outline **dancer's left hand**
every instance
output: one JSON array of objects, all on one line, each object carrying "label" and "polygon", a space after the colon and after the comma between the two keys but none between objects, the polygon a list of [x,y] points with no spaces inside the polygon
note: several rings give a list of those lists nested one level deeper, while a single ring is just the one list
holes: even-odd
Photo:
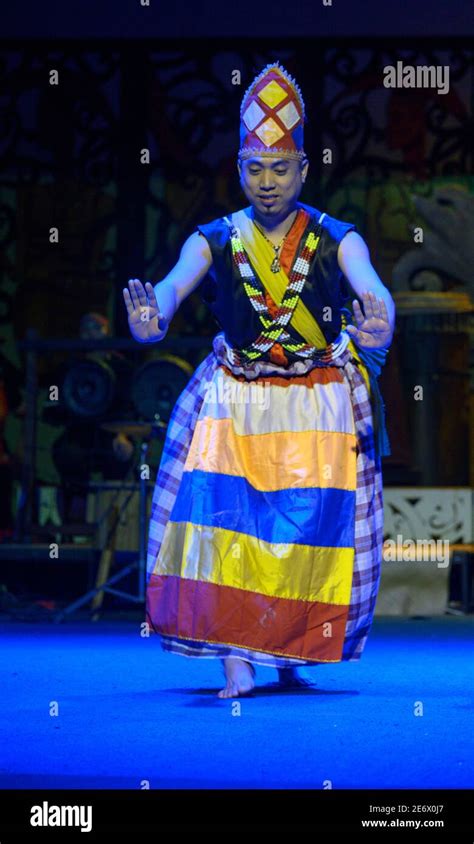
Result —
[{"label": "dancer's left hand", "polygon": [[361,295],[365,314],[363,313],[357,300],[353,300],[354,316],[356,325],[347,325],[346,330],[358,346],[369,349],[380,349],[388,347],[392,339],[392,330],[389,321],[386,305],[384,300],[375,296],[373,292],[367,292]]}]

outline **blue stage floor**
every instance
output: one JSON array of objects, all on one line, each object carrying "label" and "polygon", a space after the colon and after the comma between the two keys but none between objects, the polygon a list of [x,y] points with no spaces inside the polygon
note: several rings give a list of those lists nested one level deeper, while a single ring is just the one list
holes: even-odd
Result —
[{"label": "blue stage floor", "polygon": [[[376,619],[362,661],[312,668],[318,689],[278,694],[262,685],[276,680],[276,671],[256,666],[258,686],[254,697],[242,699],[240,716],[232,714],[236,702],[217,699],[216,692],[224,683],[220,661],[191,659],[163,653],[157,637],[140,638],[140,622],[67,622],[61,625],[1,624],[2,693],[0,697],[0,788],[141,788],[144,780],[153,788],[324,788],[328,780],[334,789],[371,788],[472,788],[474,784],[473,675],[474,617],[409,620]],[[57,701],[58,716],[49,714]]]}]

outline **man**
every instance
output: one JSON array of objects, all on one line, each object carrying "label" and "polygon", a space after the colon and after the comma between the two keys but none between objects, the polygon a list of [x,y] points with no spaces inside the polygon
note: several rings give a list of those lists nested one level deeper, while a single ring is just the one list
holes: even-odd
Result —
[{"label": "man", "polygon": [[[170,422],[153,498],[148,555],[147,617],[152,630],[161,634],[163,649],[188,656],[222,658],[226,680],[221,699],[249,694],[254,685],[255,663],[278,668],[280,684],[289,688],[307,685],[297,666],[359,659],[370,629],[380,574],[383,517],[380,457],[388,451],[381,397],[375,382],[394,331],[394,301],[372,267],[366,245],[352,226],[297,201],[309,168],[303,146],[304,102],[296,83],[278,63],[266,66],[247,90],[242,101],[238,171],[249,207],[202,226],[186,240],[176,265],[157,287],[131,279],[124,295],[131,333],[140,342],[159,342],[183,299],[207,277],[201,291],[223,331],[214,338],[213,351],[199,367],[175,406]],[[265,403],[252,403],[251,388],[265,390]],[[348,285],[353,299],[353,316],[344,306]]]}]

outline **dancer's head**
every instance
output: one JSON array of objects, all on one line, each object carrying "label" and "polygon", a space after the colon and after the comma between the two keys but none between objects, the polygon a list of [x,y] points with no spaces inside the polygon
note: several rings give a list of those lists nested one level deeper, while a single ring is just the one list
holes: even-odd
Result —
[{"label": "dancer's head", "polygon": [[261,217],[276,220],[285,218],[295,206],[307,174],[308,163],[303,146],[303,127],[305,119],[305,107],[299,87],[278,62],[266,66],[245,92],[241,106],[240,148],[238,158],[238,168],[242,189],[250,202]]}]

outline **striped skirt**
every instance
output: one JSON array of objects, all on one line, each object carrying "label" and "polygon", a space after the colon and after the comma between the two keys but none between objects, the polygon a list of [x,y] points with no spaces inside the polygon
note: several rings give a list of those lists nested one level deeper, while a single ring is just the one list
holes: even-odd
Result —
[{"label": "striped skirt", "polygon": [[347,348],[328,367],[301,360],[286,368],[260,360],[244,367],[234,366],[223,334],[217,334],[209,356],[198,367],[176,403],[169,424],[153,496],[147,556],[147,620],[150,630],[160,635],[163,649],[186,656],[217,658],[234,656],[272,667],[360,659],[371,625],[379,583],[383,536],[382,468],[374,447],[372,415],[366,384],[356,362]]}]

